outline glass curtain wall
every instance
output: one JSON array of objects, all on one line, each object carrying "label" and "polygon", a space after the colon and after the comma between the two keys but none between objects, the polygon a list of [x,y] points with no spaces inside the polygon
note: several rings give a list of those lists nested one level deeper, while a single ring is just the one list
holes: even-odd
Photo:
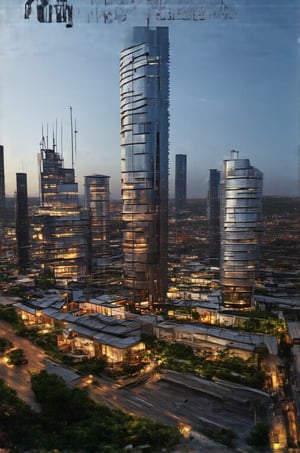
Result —
[{"label": "glass curtain wall", "polygon": [[110,218],[110,211],[109,207],[110,203],[109,182],[110,177],[103,175],[91,175],[89,176],[85,176],[85,207],[88,211],[89,223],[89,269],[92,274],[96,273],[104,268],[104,266],[110,263],[110,244],[109,240]]},{"label": "glass curtain wall", "polygon": [[224,160],[224,168],[221,189],[221,274],[220,279],[223,303],[227,307],[238,308],[238,309],[250,307],[253,303],[254,286],[259,264],[262,226],[262,192],[263,176],[261,171],[250,165],[249,159],[239,159],[237,151],[232,151],[230,160]]},{"label": "glass curtain wall", "polygon": [[124,230],[123,239],[124,269],[125,286],[129,291],[129,299],[133,310],[141,310],[142,306],[150,308],[156,303],[164,301],[168,285],[167,266],[168,238],[168,152],[169,130],[169,49],[168,27],[160,27],[153,29],[146,27],[135,27],[131,32],[125,49],[121,52],[120,65],[121,138],[121,176]]}]

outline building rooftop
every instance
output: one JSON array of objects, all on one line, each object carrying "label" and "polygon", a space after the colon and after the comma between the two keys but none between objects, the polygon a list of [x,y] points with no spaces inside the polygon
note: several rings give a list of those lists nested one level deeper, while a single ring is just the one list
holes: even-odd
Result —
[{"label": "building rooftop", "polygon": [[[106,295],[101,295],[96,297],[96,298],[91,299],[90,301],[99,301],[101,303],[112,303],[121,302],[125,300],[125,297],[123,297],[116,295],[112,295],[104,294]],[[95,303],[97,302],[93,302]]]},{"label": "building rooftop", "polygon": [[41,309],[50,307],[54,307],[58,309],[62,308],[65,302],[66,301],[62,300],[60,296],[56,294],[52,294],[54,295],[49,295],[39,299],[34,300],[30,300],[29,304],[33,307],[37,309]]},{"label": "building rooftop", "polygon": [[168,323],[162,322],[158,326],[168,329],[173,329],[174,332],[178,331],[182,331],[189,332],[195,335],[199,334],[207,337],[211,342],[213,337],[219,339],[226,340],[226,344],[239,344],[242,348],[244,344],[253,345],[256,347],[264,343],[272,355],[277,355],[277,341],[275,337],[268,335],[243,332],[235,330],[228,329],[217,327],[206,326],[194,323],[195,324],[184,324]]},{"label": "building rooftop", "polygon": [[67,326],[64,329],[64,334],[68,336],[71,331],[76,333],[80,336],[87,337],[115,348],[124,349],[132,347],[141,342],[140,337],[140,330],[141,324],[135,319],[119,319],[97,313],[92,313],[79,316],[75,316],[67,312],[63,312],[59,311],[63,303],[56,295],[34,301],[34,306],[29,305],[22,303],[15,303],[15,307],[34,315],[38,309],[45,315],[60,321],[67,322]]},{"label": "building rooftop", "polygon": [[293,341],[297,339],[300,339],[300,322],[288,322],[288,329],[290,337]]}]

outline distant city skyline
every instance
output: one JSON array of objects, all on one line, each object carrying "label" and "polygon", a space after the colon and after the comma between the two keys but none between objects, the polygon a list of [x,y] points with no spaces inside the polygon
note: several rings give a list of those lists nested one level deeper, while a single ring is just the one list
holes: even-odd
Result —
[{"label": "distant city skyline", "polygon": [[[298,74],[299,31],[297,21],[298,0],[291,0],[286,4],[279,0],[226,1],[237,6],[236,17],[228,21],[210,20],[198,23],[170,23],[170,167],[169,196],[174,198],[175,154],[187,154],[187,198],[207,197],[209,169],[214,168],[222,170],[222,163],[232,149],[240,150],[240,158],[246,157],[264,173],[264,195],[299,195],[298,183],[299,159],[297,148],[299,139],[298,114],[299,81]],[[119,57],[129,25],[74,24],[73,29],[67,29],[61,24],[41,24],[32,19],[24,21],[24,0],[2,0],[0,8],[0,144],[4,146],[6,194],[11,195],[16,191],[16,172],[28,173],[28,196],[37,196],[39,191],[37,155],[42,137],[42,124],[46,136],[47,125],[50,146],[57,119],[58,139],[58,150],[61,151],[61,124],[63,123],[63,153],[66,167],[71,167],[70,106],[77,126],[77,153],[74,166],[79,189],[83,194],[84,176],[96,173],[110,175],[111,199],[120,198],[120,155]]]}]

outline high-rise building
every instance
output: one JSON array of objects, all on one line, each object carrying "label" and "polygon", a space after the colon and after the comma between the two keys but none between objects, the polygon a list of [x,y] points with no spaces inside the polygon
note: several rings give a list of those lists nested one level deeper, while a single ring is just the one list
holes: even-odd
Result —
[{"label": "high-rise building", "polygon": [[21,270],[26,268],[29,263],[29,230],[28,207],[27,177],[27,173],[16,173],[16,203],[15,207],[16,215],[16,234],[17,246],[18,266]]},{"label": "high-rise building", "polygon": [[175,173],[175,209],[177,213],[186,209],[187,180],[187,160],[185,154],[176,154]]},{"label": "high-rise building", "polygon": [[121,177],[124,227],[123,242],[124,268],[124,281],[132,301],[131,308],[139,310],[144,306],[152,307],[154,302],[164,302],[168,283],[167,261],[168,243],[168,163],[169,119],[169,40],[167,27],[160,27],[152,29],[148,27],[135,27],[131,32],[125,48],[121,53],[120,64],[121,136]]},{"label": "high-rise building", "polygon": [[263,176],[261,171],[250,165],[249,159],[240,159],[238,151],[231,151],[230,159],[224,161],[224,166],[221,184],[221,270],[220,279],[223,303],[225,307],[230,307],[240,309],[250,307],[253,303],[253,298],[255,279],[257,274],[260,256],[262,205],[262,192]]},{"label": "high-rise building", "polygon": [[55,143],[53,149],[49,149],[42,140],[40,152],[40,200],[41,204],[34,216],[33,236],[34,244],[34,256],[35,262],[42,270],[52,272],[55,278],[66,283],[71,280],[78,281],[85,277],[86,273],[87,241],[87,230],[88,224],[86,216],[80,208],[78,194],[78,186],[75,180],[74,168],[63,168],[64,161],[62,157],[55,149]]},{"label": "high-rise building", "polygon": [[207,208],[208,222],[209,246],[209,259],[210,265],[215,266],[219,266],[220,262],[220,171],[216,169],[210,169],[208,196]]},{"label": "high-rise building", "polygon": [[3,145],[0,145],[0,222],[2,219],[2,217],[4,213],[5,205],[5,181],[4,162],[4,149]]},{"label": "high-rise building", "polygon": [[110,201],[109,176],[101,175],[95,175],[85,176],[85,208],[88,212],[89,224],[88,257],[88,262],[89,272],[92,274],[96,274],[108,265],[110,261],[110,214]]}]

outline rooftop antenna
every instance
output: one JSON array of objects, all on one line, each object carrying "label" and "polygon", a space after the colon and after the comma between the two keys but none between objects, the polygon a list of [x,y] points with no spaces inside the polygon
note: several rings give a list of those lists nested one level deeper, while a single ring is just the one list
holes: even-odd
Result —
[{"label": "rooftop antenna", "polygon": [[76,117],[75,119],[75,128],[74,132],[75,148],[75,159],[77,156],[77,133],[78,133],[76,125]]},{"label": "rooftop antenna", "polygon": [[57,138],[57,119],[56,117],[55,128],[55,137],[56,149],[56,151],[58,147],[57,146],[58,141]]},{"label": "rooftop antenna", "polygon": [[63,121],[61,118],[61,128],[60,132],[61,138],[61,157],[63,157]]},{"label": "rooftop antenna", "polygon": [[42,138],[40,146],[41,146],[41,151],[46,149],[46,143],[44,133],[43,126],[43,122],[42,124]]},{"label": "rooftop antenna", "polygon": [[53,150],[55,153],[56,143],[54,132],[54,127],[52,124],[52,136],[53,134],[52,138],[53,146]]},{"label": "rooftop antenna", "polygon": [[47,129],[46,142],[47,149],[49,149],[48,142],[48,122],[47,125]]},{"label": "rooftop antenna", "polygon": [[72,112],[72,108],[70,105],[70,114],[71,130],[71,145],[72,161],[72,170],[74,167],[74,154],[73,137],[73,123]]},{"label": "rooftop antenna", "polygon": [[44,145],[44,137],[43,126],[43,122],[42,125],[42,134],[41,147]]}]

